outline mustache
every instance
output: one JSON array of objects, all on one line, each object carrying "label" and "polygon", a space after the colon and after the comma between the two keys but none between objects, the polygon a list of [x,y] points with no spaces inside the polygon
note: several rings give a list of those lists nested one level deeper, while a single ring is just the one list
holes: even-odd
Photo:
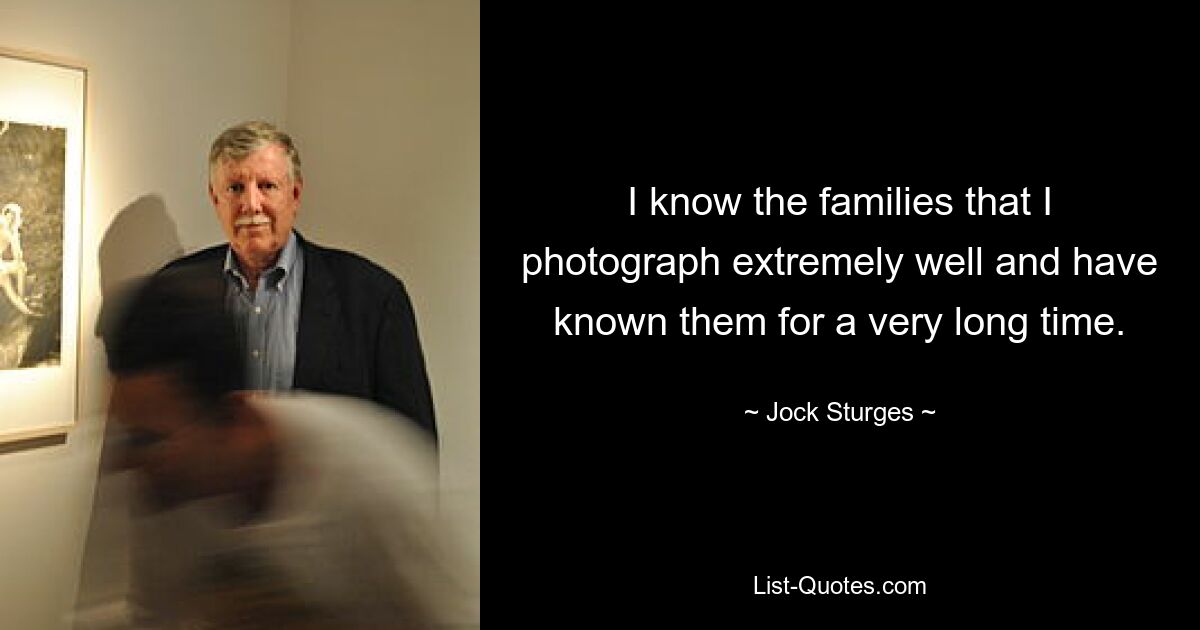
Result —
[{"label": "mustache", "polygon": [[241,216],[236,219],[234,223],[234,227],[242,227],[256,225],[265,225],[270,223],[271,221],[265,214],[255,214],[253,215]]}]

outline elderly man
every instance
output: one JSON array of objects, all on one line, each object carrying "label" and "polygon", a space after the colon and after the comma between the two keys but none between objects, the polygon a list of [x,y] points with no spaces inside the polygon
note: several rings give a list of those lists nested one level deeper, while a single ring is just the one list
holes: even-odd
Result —
[{"label": "elderly man", "polygon": [[401,282],[384,269],[355,254],[322,247],[306,240],[292,229],[300,206],[304,182],[299,152],[290,136],[266,122],[247,122],[228,129],[213,142],[209,157],[209,196],[229,245],[209,248],[168,264],[167,269],[200,267],[226,280],[227,306],[235,317],[246,354],[248,385],[255,390],[280,391],[296,388],[365,398],[396,409],[436,436],[432,399],[411,302]]}]

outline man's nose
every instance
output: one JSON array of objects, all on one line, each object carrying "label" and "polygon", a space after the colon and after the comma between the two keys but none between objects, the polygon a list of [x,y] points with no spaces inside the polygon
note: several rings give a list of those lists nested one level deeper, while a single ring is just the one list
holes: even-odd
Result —
[{"label": "man's nose", "polygon": [[257,186],[249,186],[247,189],[246,200],[246,211],[251,214],[260,213],[262,209],[263,194],[262,193]]}]

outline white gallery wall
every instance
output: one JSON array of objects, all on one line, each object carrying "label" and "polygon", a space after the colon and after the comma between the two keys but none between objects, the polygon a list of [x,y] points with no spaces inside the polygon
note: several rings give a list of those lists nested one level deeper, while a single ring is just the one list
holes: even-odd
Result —
[{"label": "white gallery wall", "polygon": [[416,306],[443,439],[443,473],[449,506],[464,514],[477,550],[479,535],[479,10],[477,1],[204,0],[0,0],[0,47],[41,53],[84,63],[89,71],[90,104],[85,162],[80,389],[83,418],[64,443],[19,450],[0,450],[0,628],[66,628],[66,613],[73,608],[94,489],[107,384],[102,343],[93,334],[103,292],[123,278],[147,272],[176,254],[219,242],[222,235],[204,196],[206,150],[213,136],[228,125],[249,118],[273,119],[293,132],[304,155],[307,184],[298,227],[315,241],[361,252],[403,278]]}]

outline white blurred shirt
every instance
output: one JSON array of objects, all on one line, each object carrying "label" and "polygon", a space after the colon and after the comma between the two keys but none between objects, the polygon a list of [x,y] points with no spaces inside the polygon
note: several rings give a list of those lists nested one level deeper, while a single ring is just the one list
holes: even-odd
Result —
[{"label": "white blurred shirt", "polygon": [[247,524],[231,525],[228,497],[196,501],[166,512],[138,515],[133,519],[130,609],[132,628],[421,628],[448,627],[468,618],[465,551],[460,528],[437,510],[437,465],[432,443],[420,428],[392,411],[369,402],[337,396],[298,393],[260,396],[251,401],[272,420],[281,439],[279,474],[269,509]]}]

